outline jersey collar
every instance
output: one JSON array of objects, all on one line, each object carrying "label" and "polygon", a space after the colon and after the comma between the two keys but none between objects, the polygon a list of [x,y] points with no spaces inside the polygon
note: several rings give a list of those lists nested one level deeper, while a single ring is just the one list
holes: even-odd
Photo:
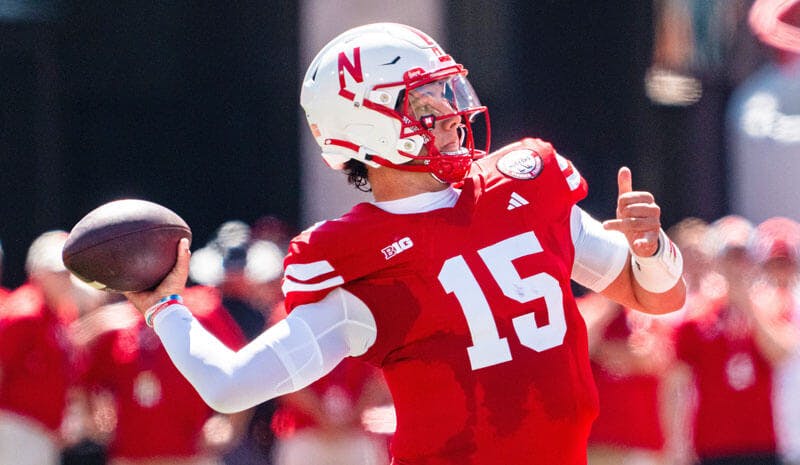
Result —
[{"label": "jersey collar", "polygon": [[440,191],[423,193],[395,200],[378,202],[371,202],[377,207],[389,213],[396,214],[409,214],[429,212],[437,209],[453,207],[458,199],[461,191],[449,186],[448,188]]}]

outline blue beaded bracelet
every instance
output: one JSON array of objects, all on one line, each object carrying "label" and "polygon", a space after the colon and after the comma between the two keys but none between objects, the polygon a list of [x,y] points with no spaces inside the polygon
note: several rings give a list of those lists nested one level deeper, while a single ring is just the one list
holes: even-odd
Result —
[{"label": "blue beaded bracelet", "polygon": [[183,299],[180,295],[176,294],[171,294],[173,295],[166,296],[162,298],[155,304],[148,309],[145,313],[145,322],[149,327],[153,327],[153,323],[155,316],[163,310],[174,304],[183,304]]}]

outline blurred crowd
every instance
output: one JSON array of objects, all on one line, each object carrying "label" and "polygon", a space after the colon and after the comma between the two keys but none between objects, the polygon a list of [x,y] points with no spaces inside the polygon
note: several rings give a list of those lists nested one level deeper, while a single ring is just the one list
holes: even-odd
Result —
[{"label": "blurred crowd", "polygon": [[[153,330],[145,325],[142,316],[119,294],[97,291],[72,276],[64,267],[60,253],[68,233],[64,231],[47,231],[30,244],[26,265],[27,281],[16,290],[0,289],[0,464],[36,464],[190,465],[309,464],[309,457],[319,457],[318,464],[387,464],[389,429],[382,424],[391,401],[379,371],[361,362],[345,362],[322,380],[301,391],[233,415],[222,415],[211,410],[173,365]],[[281,286],[283,258],[294,231],[279,218],[264,217],[251,225],[241,221],[228,221],[221,225],[208,243],[193,249],[190,286],[183,297],[199,321],[233,350],[240,349],[273,322],[285,316]]]},{"label": "blurred crowd", "polygon": [[579,303],[589,330],[591,357],[600,400],[600,413],[590,436],[589,463],[593,465],[616,464],[800,464],[800,363],[800,303],[797,284],[800,273],[800,224],[785,217],[774,217],[756,225],[741,216],[729,215],[710,224],[695,218],[684,219],[668,232],[683,252],[689,295],[683,310],[662,316],[651,316],[628,310],[591,293],[582,297]]},{"label": "blurred crowd", "polygon": [[[28,464],[202,465],[386,464],[387,448],[394,427],[391,400],[381,376],[374,368],[354,360],[341,364],[329,375],[305,389],[234,415],[222,415],[209,409],[171,363],[156,334],[120,295],[95,290],[71,276],[60,261],[65,231],[47,231],[30,244],[26,265],[28,281],[16,289],[0,291],[0,463]],[[683,252],[689,296],[683,310],[655,317],[627,309],[589,292],[578,300],[588,329],[590,351],[601,409],[592,431],[589,447],[589,465],[800,464],[800,341],[800,223],[780,216],[755,224],[741,216],[729,215],[711,223],[690,217],[667,230]],[[212,239],[192,253],[191,284],[184,297],[200,321],[232,349],[239,349],[284,315],[281,289],[282,259],[293,231],[277,219],[267,218],[252,225],[236,220],[222,224]]]}]

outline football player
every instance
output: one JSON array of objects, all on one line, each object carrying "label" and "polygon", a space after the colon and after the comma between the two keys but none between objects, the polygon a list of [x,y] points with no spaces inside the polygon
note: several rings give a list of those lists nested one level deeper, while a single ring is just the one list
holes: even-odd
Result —
[{"label": "football player", "polygon": [[391,448],[395,464],[586,464],[586,439],[598,405],[589,363],[586,331],[571,290],[571,279],[630,308],[658,314],[682,307],[685,293],[680,252],[660,229],[660,211],[651,193],[633,190],[630,170],[620,169],[617,218],[600,224],[575,205],[588,194],[586,183],[574,166],[544,141],[528,137],[488,155],[489,128],[487,113],[467,80],[467,71],[425,33],[405,25],[382,23],[353,28],[330,41],[310,64],[302,86],[301,103],[326,163],[335,169],[343,169],[356,186],[371,188],[375,202],[359,204],[341,218],[317,224],[293,239],[285,264],[283,287],[289,315],[239,352],[229,351],[202,328],[181,303],[189,256],[188,243],[181,243],[176,267],[155,291],[127,295],[152,324],[177,366],[214,408],[226,412],[243,410],[267,399],[301,389],[330,371],[346,357],[357,357],[381,368],[392,392],[398,423]]}]

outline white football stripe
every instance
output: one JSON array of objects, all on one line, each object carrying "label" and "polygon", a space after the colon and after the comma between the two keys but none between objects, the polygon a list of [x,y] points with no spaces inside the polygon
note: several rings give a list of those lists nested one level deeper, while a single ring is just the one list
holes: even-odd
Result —
[{"label": "white football stripe", "polygon": [[309,283],[301,283],[287,279],[284,279],[282,286],[282,292],[286,295],[290,292],[310,292],[334,287],[344,283],[344,279],[340,276],[336,276],[321,282],[308,284]]},{"label": "white football stripe", "polygon": [[334,271],[334,269],[330,263],[326,260],[319,261],[305,264],[291,264],[287,266],[284,273],[286,277],[290,277],[297,281],[306,281]]}]

